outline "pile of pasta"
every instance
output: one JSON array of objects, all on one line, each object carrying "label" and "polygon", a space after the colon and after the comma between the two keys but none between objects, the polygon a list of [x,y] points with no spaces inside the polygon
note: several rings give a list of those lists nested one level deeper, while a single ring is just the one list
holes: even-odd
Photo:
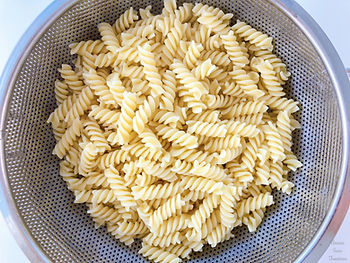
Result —
[{"label": "pile of pasta", "polygon": [[49,118],[57,143],[53,151],[60,159],[60,174],[74,194],[76,203],[86,203],[90,215],[98,227],[105,225],[108,231],[127,246],[137,238],[142,239],[141,254],[156,262],[179,262],[193,251],[200,251],[206,242],[212,247],[232,237],[231,229],[245,224],[250,231],[255,231],[262,221],[266,207],[274,203],[272,192],[274,188],[290,195],[294,184],[286,179],[289,171],[303,166],[292,152],[292,131],[301,126],[292,116],[299,108],[297,102],[285,97],[283,86],[290,76],[285,64],[273,52],[273,39],[242,21],[231,22],[232,15],[207,5],[186,3],[177,7],[175,0],[165,0],[163,12],[158,15],[151,14],[151,5],[137,12],[131,8],[121,15],[113,25],[101,23],[97,26],[102,39],[83,41],[70,45],[72,55],[76,55],[73,68],[65,63],[59,70],[62,79],[55,82],[55,94],[58,106]]}]

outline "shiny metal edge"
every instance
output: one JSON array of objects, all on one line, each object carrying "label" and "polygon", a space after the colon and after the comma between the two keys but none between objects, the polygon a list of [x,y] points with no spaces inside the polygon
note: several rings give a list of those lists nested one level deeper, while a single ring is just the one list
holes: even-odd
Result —
[{"label": "shiny metal edge", "polygon": [[15,48],[11,54],[3,71],[0,81],[0,167],[0,210],[6,222],[16,241],[24,253],[31,262],[52,262],[52,261],[33,237],[26,225],[17,207],[12,195],[8,180],[6,168],[5,154],[4,150],[5,128],[8,112],[8,105],[13,91],[13,87],[17,77],[17,75],[31,50],[40,38],[43,33],[49,29],[49,28],[60,16],[64,12],[74,4],[77,0],[62,0],[58,1],[53,1],[34,21],[19,40]]},{"label": "shiny metal edge", "polygon": [[[321,57],[330,75],[334,85],[338,99],[342,119],[344,142],[342,172],[331,206],[331,208],[321,226],[310,243],[298,257],[295,262],[316,262],[322,255],[328,247],[339,228],[346,214],[350,200],[350,168],[348,164],[349,158],[349,128],[350,104],[342,99],[350,96],[350,86],[342,63],[338,55],[333,46],[323,31],[306,11],[293,0],[269,0],[298,25],[311,42]],[[30,261],[35,262],[50,262],[50,260],[34,239],[25,225],[16,206],[15,201],[13,200],[7,178],[7,173],[5,167],[5,163],[3,133],[6,122],[8,102],[12,92],[12,88],[17,74],[31,49],[39,39],[42,33],[46,31],[50,26],[64,11],[72,6],[78,0],[62,0],[51,3],[38,17],[28,29],[17,44],[6,65],[0,80],[0,115],[1,119],[0,128],[0,165],[1,165],[0,176],[0,209],[9,227],[17,242]]]},{"label": "shiny metal edge", "polygon": [[317,51],[321,58],[329,74],[336,91],[338,106],[341,116],[343,139],[343,148],[341,172],[336,190],[331,203],[330,208],[321,225],[311,241],[301,254],[297,258],[295,262],[308,262],[313,263],[318,261],[327,249],[334,238],[348,210],[350,201],[350,170],[349,161],[350,135],[349,131],[350,119],[350,101],[344,98],[350,98],[350,84],[345,69],[341,60],[334,47],[324,32],[309,14],[297,3],[293,0],[270,0],[298,26],[309,40]]}]

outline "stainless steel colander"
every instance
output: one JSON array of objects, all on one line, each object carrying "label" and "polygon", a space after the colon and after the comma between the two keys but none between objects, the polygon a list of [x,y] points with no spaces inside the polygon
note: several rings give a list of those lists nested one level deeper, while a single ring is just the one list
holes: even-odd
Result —
[{"label": "stainless steel colander", "polygon": [[[132,6],[136,9],[152,4],[154,13],[159,12],[163,5],[161,0],[125,1],[62,0],[53,2],[37,19],[22,38],[11,57],[0,81],[1,93],[1,172],[0,179],[2,195],[1,208],[4,216],[21,247],[32,262],[145,262],[137,253],[141,243],[136,243],[129,248],[120,243],[103,229],[95,229],[84,205],[73,204],[73,197],[58,173],[58,160],[51,153],[55,142],[50,127],[46,120],[55,107],[54,82],[59,76],[57,67],[72,60],[68,47],[69,43],[98,37],[97,24],[103,21],[111,23],[125,10]],[[275,193],[277,203],[267,211],[266,218],[257,233],[249,233],[244,227],[233,231],[236,237],[213,248],[205,247],[204,251],[194,255],[190,262],[316,262],[333,238],[349,206],[349,130],[350,86],[340,59],[325,35],[312,19],[293,0],[234,0],[230,1],[206,0],[206,3],[219,7],[274,37],[277,54],[286,62],[293,77],[287,85],[289,96],[301,102],[301,110],[297,116],[303,127],[294,137],[294,150],[305,166],[293,174],[290,179],[297,185],[292,196]]]}]

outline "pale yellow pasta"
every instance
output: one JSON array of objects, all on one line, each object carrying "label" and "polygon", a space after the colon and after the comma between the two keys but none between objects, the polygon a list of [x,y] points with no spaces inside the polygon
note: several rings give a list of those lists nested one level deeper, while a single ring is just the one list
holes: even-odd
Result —
[{"label": "pale yellow pasta", "polygon": [[65,120],[65,122],[71,123],[74,119],[78,118],[84,114],[86,110],[88,110],[92,103],[94,98],[94,95],[89,87],[85,87],[78,96],[76,100],[66,115]]},{"label": "pale yellow pasta", "polygon": [[202,224],[203,224],[213,211],[218,205],[219,201],[219,196],[215,194],[212,194],[203,200],[203,202],[189,219],[188,222],[189,227],[194,228],[197,232],[201,231]]},{"label": "pale yellow pasta", "polygon": [[223,168],[217,165],[213,165],[204,162],[200,163],[196,160],[195,159],[192,169],[190,170],[190,174],[192,174],[196,176],[199,176],[218,181],[222,181],[228,176]]},{"label": "pale yellow pasta", "polygon": [[116,21],[114,25],[115,31],[117,34],[122,32],[129,28],[132,24],[136,23],[135,22],[138,18],[137,12],[133,10],[132,6],[131,8],[125,11]]},{"label": "pale yellow pasta", "polygon": [[172,253],[169,252],[164,249],[150,245],[146,243],[142,243],[142,247],[139,251],[139,253],[143,255],[145,257],[155,262],[172,263],[178,263],[182,261],[176,254]]},{"label": "pale yellow pasta", "polygon": [[242,217],[244,214],[248,214],[249,212],[264,208],[273,204],[274,203],[273,198],[273,197],[270,193],[267,193],[263,194],[258,195],[260,196],[254,197],[249,197],[249,198],[242,201],[238,204],[237,210],[238,216]]},{"label": "pale yellow pasta", "polygon": [[120,46],[119,42],[115,33],[114,32],[113,28],[110,24],[106,23],[102,23],[98,24],[98,29],[102,37],[102,41],[103,41],[107,49],[112,52],[116,54],[117,50]]},{"label": "pale yellow pasta", "polygon": [[221,35],[220,36],[221,38],[226,51],[229,56],[230,60],[232,61],[235,66],[243,67],[249,63],[249,59],[244,55],[241,48],[239,44],[236,40],[236,36],[234,35],[232,30],[231,30],[227,33],[229,34]]},{"label": "pale yellow pasta", "polygon": [[57,70],[61,73],[61,77],[65,80],[65,82],[72,91],[76,92],[80,92],[84,88],[84,84],[83,82],[71,67],[70,65],[64,64],[63,64],[61,69]]},{"label": "pale yellow pasta", "polygon": [[123,178],[121,177],[116,169],[112,167],[113,168],[106,169],[105,172],[105,176],[106,176],[112,190],[114,194],[121,203],[126,209],[128,212],[131,207],[136,206],[136,202],[133,197],[129,188],[125,186],[125,182]]},{"label": "pale yellow pasta", "polygon": [[83,175],[83,176],[87,176],[89,172],[93,170],[96,165],[96,161],[98,153],[98,150],[94,143],[88,143],[83,150],[81,156],[81,158],[79,166],[79,173]]},{"label": "pale yellow pasta", "polygon": [[148,200],[164,198],[168,198],[177,194],[183,190],[180,187],[180,183],[178,182],[171,182],[173,183],[159,184],[155,184],[148,186],[143,187],[139,186],[133,186],[132,188],[132,192],[134,196],[135,199]]},{"label": "pale yellow pasta", "polygon": [[128,92],[125,92],[124,95],[122,105],[121,113],[120,117],[118,121],[118,128],[117,132],[118,142],[121,144],[126,144],[131,140],[131,136],[130,134],[132,130],[133,126],[133,119],[135,115],[135,111],[137,106],[136,101],[136,95],[132,93]]},{"label": "pale yellow pasta", "polygon": [[246,40],[253,44],[262,49],[270,50],[270,52],[273,48],[272,39],[273,41],[272,37],[269,37],[268,35],[256,30],[249,25],[248,25],[244,22],[237,20],[237,22],[232,28],[235,33]]},{"label": "pale yellow pasta", "polygon": [[161,14],[152,14],[150,5],[137,11],[130,7],[112,25],[104,22],[96,24],[101,38],[70,44],[71,54],[76,56],[71,65],[65,64],[59,69],[60,79],[53,83],[57,107],[49,117],[57,144],[52,152],[61,159],[59,171],[67,186],[75,195],[75,203],[86,203],[89,214],[97,227],[105,225],[109,233],[129,247],[136,239],[142,239],[142,247],[139,253],[156,262],[180,262],[194,251],[201,251],[206,243],[213,247],[233,236],[231,230],[244,224],[250,232],[255,231],[262,222],[266,208],[274,203],[272,189],[291,195],[294,183],[287,180],[289,172],[299,168],[303,165],[292,152],[292,131],[302,127],[292,114],[299,110],[298,102],[287,98],[283,86],[290,76],[286,65],[273,52],[273,38],[240,21],[230,21],[234,15],[202,3],[177,5],[176,0],[165,0]]},{"label": "pale yellow pasta", "polygon": [[65,156],[67,152],[81,134],[82,126],[81,122],[79,119],[75,119],[72,124],[65,132],[62,137],[58,142],[55,147],[53,151],[53,154],[55,154],[61,159]]},{"label": "pale yellow pasta", "polygon": [[256,99],[261,97],[264,96],[265,92],[259,89],[258,88],[254,81],[248,73],[243,69],[239,67],[234,67],[232,72],[230,73],[232,77],[243,91],[246,95],[250,96]]},{"label": "pale yellow pasta", "polygon": [[66,99],[67,99],[71,92],[70,91],[68,87],[68,86],[65,81],[61,81],[57,80],[55,82],[55,90],[54,88],[55,94],[56,102],[59,107]]},{"label": "pale yellow pasta", "polygon": [[187,132],[191,134],[193,133],[201,135],[204,135],[212,137],[223,137],[226,135],[227,131],[225,124],[213,123],[204,122],[198,121],[187,121],[186,123],[188,127]]},{"label": "pale yellow pasta", "polygon": [[226,33],[229,29],[228,27],[230,20],[233,16],[233,14],[224,14],[224,12],[220,10],[217,13],[216,11],[212,12],[209,10],[205,10],[198,19],[198,22],[204,25],[214,32],[222,34]]},{"label": "pale yellow pasta", "polygon": [[196,190],[204,192],[209,194],[211,193],[220,194],[222,193],[222,189],[224,184],[222,182],[218,182],[214,180],[204,178],[200,177],[194,177],[196,176],[188,177],[186,176],[181,179],[181,185],[184,189],[188,189],[192,191]]}]

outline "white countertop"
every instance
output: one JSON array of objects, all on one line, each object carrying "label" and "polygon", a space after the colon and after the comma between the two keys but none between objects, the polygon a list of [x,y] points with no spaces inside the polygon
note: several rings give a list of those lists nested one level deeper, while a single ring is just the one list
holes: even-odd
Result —
[{"label": "white countertop", "polygon": [[[350,68],[350,17],[350,0],[333,0],[331,4],[329,0],[297,0],[313,17],[319,24],[333,43],[343,61],[346,67]],[[0,34],[1,38],[0,45],[0,72],[1,72],[10,54],[16,43],[27,28],[35,18],[52,0],[37,0],[33,1],[23,0],[0,0]],[[349,211],[338,233],[333,242],[321,259],[318,263],[339,262],[350,262],[350,213]],[[18,246],[11,234],[1,214],[0,215],[0,263],[25,263],[29,261]]]}]

